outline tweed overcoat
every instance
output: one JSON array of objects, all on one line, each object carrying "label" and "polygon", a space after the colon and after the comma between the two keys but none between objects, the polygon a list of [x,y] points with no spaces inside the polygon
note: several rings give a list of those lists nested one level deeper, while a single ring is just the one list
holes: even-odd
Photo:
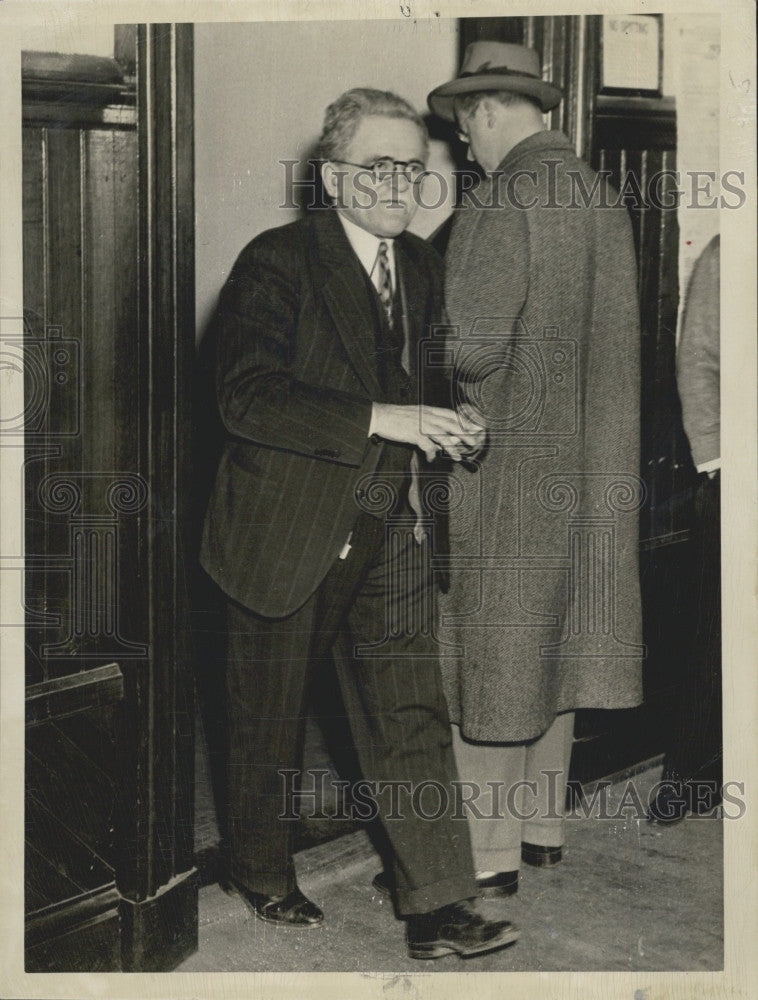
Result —
[{"label": "tweed overcoat", "polygon": [[629,217],[616,192],[602,184],[592,189],[598,177],[576,156],[563,133],[543,132],[523,140],[457,210],[446,258],[446,304],[449,316],[448,358],[455,363],[455,396],[482,416],[489,429],[488,447],[469,468],[455,467],[451,477],[450,589],[441,602],[441,638],[451,644],[441,662],[451,716],[468,739],[492,742],[524,741],[542,734],[561,710],[630,707],[641,702],[642,643],[638,567],[638,513],[644,495],[639,473],[640,342],[634,247]]}]

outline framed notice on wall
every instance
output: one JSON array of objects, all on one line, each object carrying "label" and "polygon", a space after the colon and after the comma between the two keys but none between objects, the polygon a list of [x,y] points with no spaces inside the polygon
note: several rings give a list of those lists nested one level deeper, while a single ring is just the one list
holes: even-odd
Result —
[{"label": "framed notice on wall", "polygon": [[602,52],[600,93],[611,94],[658,97],[662,94],[662,16],[657,15],[615,15],[602,17]]}]

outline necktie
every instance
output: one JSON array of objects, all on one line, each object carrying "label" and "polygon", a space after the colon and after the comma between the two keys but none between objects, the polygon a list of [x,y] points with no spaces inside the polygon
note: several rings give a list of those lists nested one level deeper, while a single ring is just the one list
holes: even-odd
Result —
[{"label": "necktie", "polygon": [[393,295],[391,275],[388,256],[388,246],[385,241],[381,241],[379,245],[376,264],[377,268],[377,288],[381,302],[385,311],[390,329],[393,327],[393,317],[392,313]]},{"label": "necktie", "polygon": [[[391,275],[388,257],[388,247],[386,241],[381,241],[379,245],[376,264],[378,293],[387,317],[389,329],[393,331],[393,293]],[[419,488],[419,469],[417,453],[411,454],[410,465],[410,482],[408,488],[408,500],[411,507],[416,516],[416,522],[413,529],[414,538],[419,545],[428,531],[421,522],[422,510]],[[410,374],[410,357],[404,320],[403,325],[403,339],[401,365],[406,374]]]}]

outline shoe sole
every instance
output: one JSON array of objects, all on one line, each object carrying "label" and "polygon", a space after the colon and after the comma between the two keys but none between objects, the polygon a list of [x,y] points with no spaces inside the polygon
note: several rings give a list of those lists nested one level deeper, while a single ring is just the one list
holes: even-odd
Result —
[{"label": "shoe sole", "polygon": [[264,915],[257,910],[251,904],[247,903],[250,910],[258,919],[267,924],[299,931],[304,930],[308,930],[322,927],[324,923],[324,919],[311,923],[295,923],[284,920],[268,917]]},{"label": "shoe sole", "polygon": [[478,888],[477,894],[479,898],[488,899],[500,898],[512,896],[516,894],[518,890],[518,884],[513,885],[488,887],[484,888]]},{"label": "shoe sole", "polygon": [[558,855],[543,853],[529,853],[531,854],[522,853],[522,862],[533,867],[543,868],[555,866],[563,861],[562,854]]},{"label": "shoe sole", "polygon": [[221,886],[227,895],[235,895],[239,897],[254,916],[258,919],[267,924],[297,930],[307,930],[324,926],[324,918],[314,923],[294,923],[279,919],[269,917],[261,913],[254,905],[251,901],[232,884],[227,883]]},{"label": "shoe sole", "polygon": [[429,945],[418,945],[408,948],[409,957],[416,959],[435,959],[456,953],[460,958],[466,958],[499,949],[515,942],[520,937],[520,931],[514,926],[509,931],[505,932],[497,938],[477,946],[465,948],[452,942],[445,943],[441,942],[435,942]]},{"label": "shoe sole", "polygon": [[377,892],[381,895],[388,898],[392,895],[391,891],[388,885],[387,885],[382,882],[377,883],[376,876],[372,881],[372,886],[373,890]]}]

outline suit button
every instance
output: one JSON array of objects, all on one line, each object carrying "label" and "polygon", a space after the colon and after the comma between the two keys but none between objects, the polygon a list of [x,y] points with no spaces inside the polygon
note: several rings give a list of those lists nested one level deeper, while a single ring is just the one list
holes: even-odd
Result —
[{"label": "suit button", "polygon": [[375,433],[371,435],[370,439],[372,443],[376,445],[380,443],[382,439],[381,439],[379,435]]},{"label": "suit button", "polygon": [[355,491],[355,495],[358,500],[363,500],[366,495],[366,490],[363,488],[357,488]]}]

